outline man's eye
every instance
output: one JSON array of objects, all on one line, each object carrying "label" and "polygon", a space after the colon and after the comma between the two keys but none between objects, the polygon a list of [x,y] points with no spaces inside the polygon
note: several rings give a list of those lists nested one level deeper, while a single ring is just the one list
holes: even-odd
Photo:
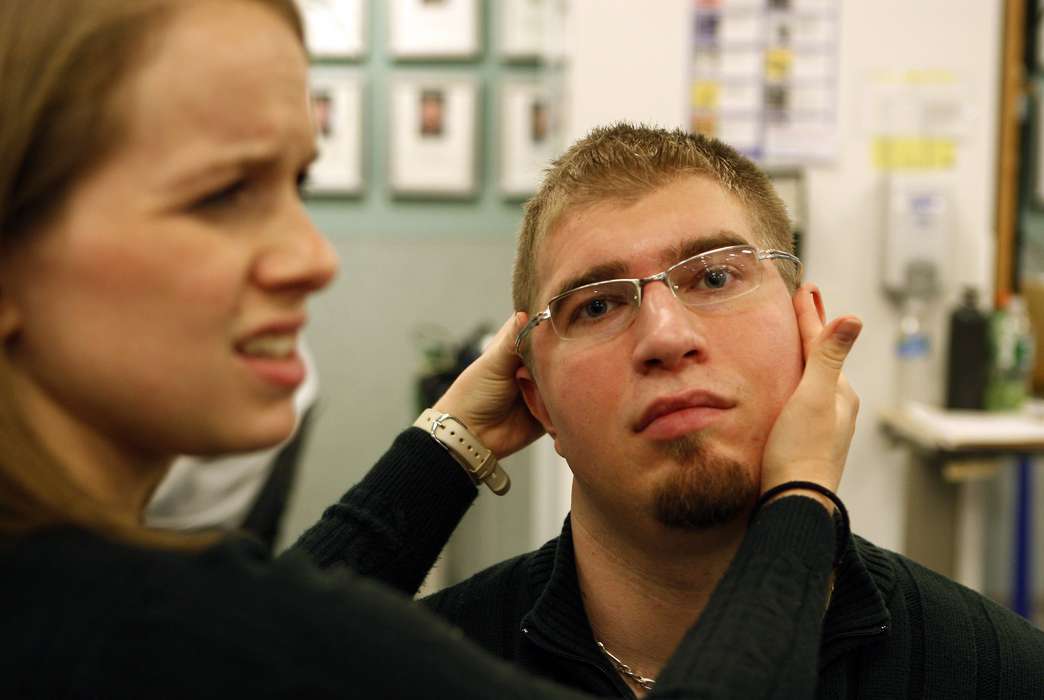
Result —
[{"label": "man's eye", "polygon": [[207,210],[220,208],[230,206],[236,204],[241,198],[246,189],[246,180],[239,180],[209,194],[196,202],[192,207],[199,210]]},{"label": "man's eye", "polygon": [[581,312],[589,318],[596,318],[603,315],[609,311],[609,302],[603,298],[597,298],[589,301],[582,307]]},{"label": "man's eye", "polygon": [[588,324],[598,322],[620,311],[628,306],[628,300],[618,295],[612,294],[600,294],[596,296],[589,296],[577,299],[574,307],[567,317],[570,324]]},{"label": "man's eye", "polygon": [[732,277],[731,272],[724,268],[709,269],[703,276],[701,281],[704,287],[712,290],[721,289],[728,285]]}]

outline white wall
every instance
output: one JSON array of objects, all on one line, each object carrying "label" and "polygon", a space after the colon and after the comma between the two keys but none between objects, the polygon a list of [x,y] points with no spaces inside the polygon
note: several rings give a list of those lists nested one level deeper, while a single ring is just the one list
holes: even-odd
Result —
[{"label": "white wall", "polygon": [[[882,177],[871,165],[869,124],[861,113],[868,74],[879,69],[938,69],[951,71],[965,83],[972,117],[959,149],[951,184],[955,195],[958,250],[953,272],[955,279],[987,289],[992,286],[980,257],[992,249],[994,205],[996,107],[1000,60],[1001,2],[993,0],[852,0],[841,4],[839,90],[840,147],[835,165],[809,171],[810,224],[804,243],[807,278],[821,285],[830,314],[857,313],[866,326],[845,370],[862,399],[862,409],[842,488],[857,531],[883,546],[902,550],[905,466],[901,452],[890,447],[877,428],[877,414],[892,400],[894,310],[879,291],[877,259],[883,210]],[[598,124],[625,119],[673,127],[685,125],[691,0],[572,0],[569,26],[571,56],[568,111],[570,142]]]}]

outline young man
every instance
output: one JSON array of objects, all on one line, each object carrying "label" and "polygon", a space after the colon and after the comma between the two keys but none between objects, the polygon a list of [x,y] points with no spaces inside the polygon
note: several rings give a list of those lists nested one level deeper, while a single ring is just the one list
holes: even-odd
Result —
[{"label": "young man", "polygon": [[[752,507],[761,491],[762,466],[773,455],[776,420],[803,375],[802,314],[823,314],[818,289],[798,285],[801,264],[793,257],[789,221],[767,178],[749,161],[719,142],[678,132],[619,125],[592,132],[556,162],[525,213],[514,274],[514,306],[531,317],[517,344],[526,364],[517,375],[528,405],[574,473],[571,514],[560,537],[534,552],[503,563],[425,600],[485,647],[538,673],[593,693],[624,696],[645,694],[688,627],[697,621],[742,540]],[[1027,697],[1044,691],[1044,634],[999,606],[901,557],[852,537],[835,571],[835,585],[818,639],[794,639],[820,648],[819,693],[825,697]],[[791,425],[786,438],[813,445],[816,439]],[[743,634],[770,634],[754,625]]]}]

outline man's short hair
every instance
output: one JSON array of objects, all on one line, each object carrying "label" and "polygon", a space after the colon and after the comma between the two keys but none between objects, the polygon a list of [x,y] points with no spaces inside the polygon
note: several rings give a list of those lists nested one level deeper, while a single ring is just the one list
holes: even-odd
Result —
[{"label": "man's short hair", "polygon": [[[677,179],[694,175],[708,177],[737,198],[746,211],[758,246],[793,252],[792,227],[784,205],[765,174],[752,161],[718,140],[684,132],[623,123],[595,129],[573,145],[551,165],[537,193],[527,204],[519,237],[513,276],[513,299],[515,309],[533,314],[537,309],[536,253],[545,238],[567,213],[604,201],[614,201],[627,204]],[[792,265],[782,265],[778,268],[791,291],[797,286],[797,272]]]}]

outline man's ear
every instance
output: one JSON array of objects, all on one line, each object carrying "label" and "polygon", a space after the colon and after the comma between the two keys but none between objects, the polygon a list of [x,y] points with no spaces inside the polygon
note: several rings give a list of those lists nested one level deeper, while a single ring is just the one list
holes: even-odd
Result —
[{"label": "man's ear", "polygon": [[811,285],[811,291],[816,310],[820,319],[821,323],[826,324],[826,314],[821,292],[817,285]]},{"label": "man's ear", "polygon": [[528,367],[522,365],[516,371],[515,377],[529,411],[540,422],[547,434],[557,441],[557,432],[552,422],[537,385]]}]

